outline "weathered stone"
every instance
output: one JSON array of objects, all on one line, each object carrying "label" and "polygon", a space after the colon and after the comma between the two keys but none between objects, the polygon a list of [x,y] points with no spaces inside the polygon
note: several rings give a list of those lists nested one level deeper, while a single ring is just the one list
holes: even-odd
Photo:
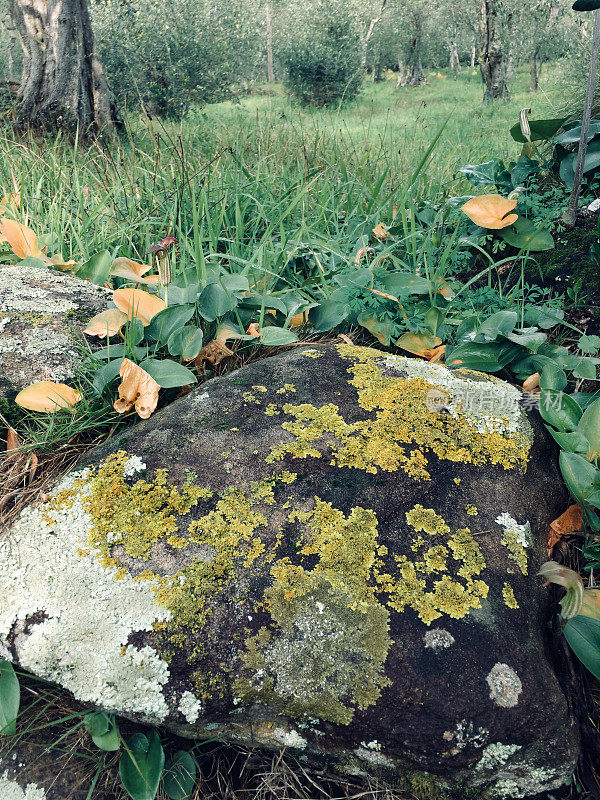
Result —
[{"label": "weathered stone", "polygon": [[549,521],[563,509],[566,498],[551,441],[537,420],[528,421],[517,390],[495,378],[345,345],[338,347],[301,347],[212,381],[95,450],[86,468],[65,478],[45,505],[27,509],[0,547],[0,643],[24,667],[69,689],[79,698],[131,718],[162,724],[181,734],[272,747],[287,746],[308,763],[349,775],[374,776],[423,796],[519,798],[557,787],[570,779],[579,746],[568,705],[548,660],[544,639],[545,597],[537,574]]},{"label": "weathered stone", "polygon": [[29,266],[17,265],[13,266],[0,266],[0,397],[11,396],[34,381],[63,381],[72,375],[74,362],[79,358],[76,342],[90,317],[106,308],[111,295],[108,291],[91,283],[56,270]]}]

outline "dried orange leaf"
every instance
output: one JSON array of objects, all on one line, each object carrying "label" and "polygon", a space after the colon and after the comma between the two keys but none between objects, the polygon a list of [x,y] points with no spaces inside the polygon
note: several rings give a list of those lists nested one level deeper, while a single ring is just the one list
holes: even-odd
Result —
[{"label": "dried orange leaf", "polygon": [[582,527],[582,508],[577,504],[573,504],[560,516],[551,522],[548,537],[548,551],[551,552],[553,548],[560,540],[564,536],[581,531]]},{"label": "dried orange leaf", "polygon": [[66,384],[45,381],[32,384],[20,391],[14,401],[21,407],[32,411],[45,412],[50,412],[58,410],[73,410],[73,406],[82,399],[81,394],[76,390]]},{"label": "dried orange leaf", "polygon": [[38,246],[37,237],[33,230],[18,222],[5,218],[0,218],[0,234],[9,245],[15,254],[22,259],[29,257],[39,258],[49,265],[50,262]]},{"label": "dried orange leaf", "polygon": [[423,350],[423,357],[433,363],[438,363],[442,361],[446,350],[446,345],[439,345],[438,347],[430,349]]},{"label": "dried orange leaf", "polygon": [[142,264],[125,257],[119,257],[113,261],[110,271],[111,276],[120,277],[136,283],[149,284],[158,284],[158,276],[142,277],[152,268],[148,265]]},{"label": "dried orange leaf", "polygon": [[255,338],[259,337],[260,335],[260,327],[258,323],[251,323],[248,327],[246,333],[251,336]]},{"label": "dried orange leaf", "polygon": [[524,391],[528,392],[532,392],[538,388],[540,384],[540,380],[541,376],[539,372],[535,372],[527,378],[524,382],[522,387]]},{"label": "dried orange leaf", "polygon": [[73,259],[66,261],[65,262],[61,254],[55,254],[49,259],[52,266],[62,271],[67,272],[73,272],[75,266],[79,263]]},{"label": "dried orange leaf", "polygon": [[389,236],[388,232],[385,228],[381,222],[374,227],[372,231],[375,237],[380,241],[385,241]]},{"label": "dried orange leaf", "polygon": [[19,209],[21,202],[21,195],[19,190],[8,195],[5,195],[0,201],[0,213],[4,213],[9,205],[15,209]]},{"label": "dried orange leaf", "polygon": [[118,389],[118,398],[113,405],[114,409],[120,414],[124,413],[130,409],[133,405],[139,417],[146,420],[153,412],[157,405],[160,386],[151,375],[130,360],[125,358],[122,363],[119,371],[122,381]]},{"label": "dried orange leaf", "polygon": [[145,327],[148,325],[153,316],[166,308],[165,302],[160,298],[140,289],[128,288],[124,288],[113,291],[113,301],[116,307],[130,318],[134,316],[140,319]]},{"label": "dried orange leaf", "polygon": [[290,326],[300,326],[308,323],[308,311],[306,311],[293,315],[290,319]]},{"label": "dried orange leaf", "polygon": [[396,345],[402,349],[425,358],[442,344],[442,340],[438,337],[428,332],[424,333],[415,333],[407,332],[397,340]]},{"label": "dried orange leaf", "polygon": [[517,198],[511,199],[505,198],[498,194],[487,194],[472,198],[463,205],[461,209],[475,224],[487,229],[501,229],[513,224],[518,218],[518,214],[508,214],[517,206]]},{"label": "dried orange leaf", "polygon": [[15,450],[20,446],[20,442],[16,433],[10,426],[7,431],[6,450],[7,452]]},{"label": "dried orange leaf", "polygon": [[87,327],[82,331],[91,336],[97,336],[101,338],[113,336],[119,332],[128,319],[127,315],[118,309],[108,309],[96,315],[88,321]]}]

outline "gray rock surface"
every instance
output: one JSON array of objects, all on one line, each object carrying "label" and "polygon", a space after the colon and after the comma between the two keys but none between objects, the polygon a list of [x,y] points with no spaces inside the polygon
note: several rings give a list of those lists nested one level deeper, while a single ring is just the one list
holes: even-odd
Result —
[{"label": "gray rock surface", "polygon": [[351,776],[377,777],[418,797],[458,797],[520,798],[555,788],[569,781],[578,755],[578,737],[567,702],[548,659],[544,631],[546,596],[536,570],[543,559],[549,522],[561,512],[567,499],[556,461],[555,446],[539,422],[521,410],[519,390],[488,376],[344,345],[300,347],[209,382],[93,451],[87,467],[69,475],[44,504],[27,509],[0,546],[0,647],[25,668],[62,685],[80,699],[130,718],[165,725],[176,733],[275,748],[286,747],[311,766]]},{"label": "gray rock surface", "polygon": [[11,397],[31,382],[49,380],[63,382],[72,375],[74,364],[78,357],[76,342],[90,317],[105,309],[111,296],[107,290],[68,274],[56,270],[28,266],[16,265],[12,266],[0,266],[0,397]]}]

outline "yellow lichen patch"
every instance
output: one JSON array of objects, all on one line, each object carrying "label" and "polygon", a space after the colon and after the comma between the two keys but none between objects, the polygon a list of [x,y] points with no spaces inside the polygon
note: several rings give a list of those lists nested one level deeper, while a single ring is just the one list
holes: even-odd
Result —
[{"label": "yellow lichen patch", "polygon": [[166,470],[157,470],[154,481],[139,480],[130,485],[124,476],[125,464],[128,457],[124,451],[120,451],[107,458],[89,483],[89,492],[83,502],[84,507],[94,520],[94,525],[89,537],[89,544],[100,551],[106,564],[115,563],[110,557],[110,547],[115,544],[121,544],[128,555],[141,560],[148,559],[151,545],[161,539],[171,537],[177,533],[179,516],[189,512],[200,500],[211,498],[211,492],[194,484],[191,475],[180,489],[168,484]]},{"label": "yellow lichen patch", "polygon": [[296,388],[294,384],[286,383],[285,383],[283,387],[282,387],[275,392],[278,394],[284,394],[288,392],[294,393],[296,392]]},{"label": "yellow lichen patch", "polygon": [[277,415],[281,413],[278,408],[277,405],[270,403],[272,404],[268,404],[265,410],[265,414],[268,416],[272,416]]},{"label": "yellow lichen patch", "polygon": [[[479,465],[487,463],[498,464],[507,469],[526,466],[530,442],[524,434],[507,434],[494,430],[480,429],[458,412],[452,414],[432,413],[427,404],[428,393],[436,386],[419,377],[407,378],[385,375],[377,361],[378,352],[351,347],[348,356],[352,361],[348,371],[352,376],[349,383],[357,389],[358,406],[374,414],[371,418],[350,423],[343,418],[337,405],[329,403],[319,407],[307,403],[298,405],[285,404],[282,409],[291,419],[282,423],[282,427],[294,436],[294,441],[274,447],[267,458],[268,462],[276,461],[288,454],[296,458],[321,457],[325,448],[330,451],[332,465],[361,469],[371,473],[402,470],[415,479],[429,481],[428,452],[449,461]],[[343,356],[347,351],[340,347],[340,352]]]},{"label": "yellow lichen patch", "polygon": [[246,403],[255,404],[260,404],[261,401],[254,395],[249,391],[247,391],[243,393],[243,399]]},{"label": "yellow lichen patch", "polygon": [[519,605],[515,597],[513,589],[511,585],[505,582],[503,586],[502,593],[503,599],[506,606],[512,609],[518,609]]},{"label": "yellow lichen patch", "polygon": [[307,350],[302,352],[302,356],[311,358],[315,359],[320,357],[324,355],[324,354],[325,353],[314,350],[310,349],[312,350]]},{"label": "yellow lichen patch", "polygon": [[[399,579],[395,579],[376,567],[375,578],[382,590],[389,594],[389,606],[402,613],[406,606],[413,608],[426,625],[445,614],[457,619],[466,616],[470,610],[481,606],[480,599],[488,595],[488,585],[477,578],[486,567],[486,561],[478,544],[468,528],[460,529],[451,535],[449,525],[432,509],[427,509],[418,504],[406,514],[407,523],[420,535],[411,537],[410,546],[412,551],[421,556],[421,560],[410,561],[404,556],[395,556]],[[451,569],[447,564],[450,557],[455,562]],[[443,538],[443,543],[436,543],[436,538]],[[426,533],[427,539],[423,537],[421,533]]]},{"label": "yellow lichen patch", "polygon": [[474,516],[478,515],[478,511],[476,507],[475,506],[471,504],[467,504],[465,508],[467,515]]},{"label": "yellow lichen patch", "polygon": [[265,386],[261,385],[254,385],[250,388],[254,391],[262,393],[266,393],[267,392],[267,388]]}]

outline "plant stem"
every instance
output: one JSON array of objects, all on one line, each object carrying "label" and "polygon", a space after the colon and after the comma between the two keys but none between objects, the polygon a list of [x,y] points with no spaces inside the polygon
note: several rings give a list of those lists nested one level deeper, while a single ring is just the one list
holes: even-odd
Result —
[{"label": "plant stem", "polygon": [[595,13],[590,59],[590,65],[580,139],[573,186],[567,210],[560,220],[569,227],[573,227],[576,221],[583,174],[584,163],[587,149],[592,108],[598,69],[598,62],[600,54],[600,8]]}]

